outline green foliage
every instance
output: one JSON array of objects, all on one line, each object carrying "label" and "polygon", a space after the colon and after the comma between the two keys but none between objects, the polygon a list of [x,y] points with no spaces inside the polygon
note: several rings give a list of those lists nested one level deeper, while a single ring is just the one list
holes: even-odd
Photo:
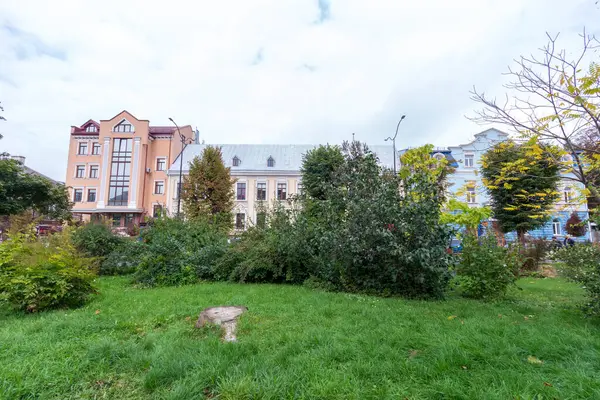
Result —
[{"label": "green foliage", "polygon": [[44,242],[38,241],[34,237],[21,234],[12,237],[0,245],[0,301],[4,301],[12,305],[16,309],[29,312],[35,312],[53,308],[72,307],[79,306],[87,302],[95,290],[93,283],[95,275],[91,268],[92,260],[81,256],[71,242],[69,231],[52,235]]},{"label": "green foliage", "polygon": [[577,212],[573,211],[567,220],[565,225],[565,229],[570,236],[580,237],[585,235],[587,230],[587,224],[583,221],[582,221]]},{"label": "green foliage", "polygon": [[314,199],[321,200],[325,200],[327,194],[338,170],[344,164],[344,157],[339,146],[322,145],[309,151],[303,156],[303,161],[301,169],[303,189],[305,194]]},{"label": "green foliage", "polygon": [[28,173],[20,163],[15,160],[9,159],[0,159],[0,216],[20,214],[26,210],[32,209],[41,214],[52,218],[63,219],[68,219],[70,215],[70,210],[71,204],[68,199],[68,192],[64,185],[56,184],[48,179],[37,175]]},{"label": "green foliage", "polygon": [[221,148],[208,146],[203,151],[201,157],[195,157],[190,164],[189,175],[184,177],[182,192],[183,207],[187,219],[199,219],[215,225],[227,232],[233,227],[233,220],[231,212],[234,204],[234,197],[233,185],[236,181],[230,177],[230,169],[225,167],[222,157]]},{"label": "green foliage", "polygon": [[473,235],[466,235],[463,240],[463,249],[456,270],[457,274],[455,280],[459,291],[463,296],[480,299],[494,299],[504,296],[510,285],[515,283],[520,266],[518,250],[514,248],[505,248],[498,245],[496,237],[492,235],[488,235],[478,238]]},{"label": "green foliage", "polygon": [[578,243],[573,246],[565,246],[555,251],[552,256],[555,260],[559,261],[560,272],[563,276],[572,281],[582,284],[587,294],[588,298],[582,309],[589,315],[596,316],[600,316],[600,247],[594,244],[584,244]]},{"label": "green foliage", "polygon": [[99,272],[100,275],[126,275],[135,272],[143,254],[146,252],[145,243],[139,241],[126,238],[124,238],[122,242],[116,247],[101,261]]},{"label": "green foliage", "polygon": [[180,219],[162,218],[153,221],[151,226],[143,230],[141,236],[144,242],[139,258],[140,262],[134,275],[134,281],[146,286],[179,285],[196,282],[200,279],[212,279],[211,266],[215,263],[215,259],[221,256],[226,243],[226,235],[216,226],[200,220],[184,221]]},{"label": "green foliage", "polygon": [[476,233],[477,228],[481,222],[490,218],[492,212],[489,207],[470,207],[467,203],[459,201],[455,199],[450,199],[446,205],[444,211],[441,216],[441,222],[447,224],[454,224],[462,228],[464,228],[469,232]]},{"label": "green foliage", "polygon": [[518,144],[510,140],[499,143],[494,146],[483,155],[481,172],[483,177],[483,182],[490,196],[494,217],[499,221],[501,230],[505,233],[516,231],[522,242],[526,232],[542,226],[546,223],[553,206],[558,196],[557,187],[560,177],[560,157],[562,153],[556,146],[540,144],[535,137],[523,144]]},{"label": "green foliage", "polygon": [[544,260],[546,260],[547,256],[552,249],[553,243],[543,239],[534,239],[526,242],[524,246],[520,247],[519,251],[522,262],[521,270],[521,274],[525,274],[538,272],[540,269]]},{"label": "green foliage", "polygon": [[99,223],[88,223],[76,229],[72,236],[73,243],[77,249],[87,256],[101,258],[105,257],[112,253],[124,243],[125,238],[115,235],[107,224]]}]

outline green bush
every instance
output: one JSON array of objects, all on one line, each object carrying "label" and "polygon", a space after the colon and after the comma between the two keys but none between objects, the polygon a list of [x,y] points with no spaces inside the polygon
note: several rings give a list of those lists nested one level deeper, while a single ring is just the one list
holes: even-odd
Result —
[{"label": "green bush", "polygon": [[44,242],[22,235],[17,235],[0,244],[0,300],[9,303],[13,308],[29,312],[35,312],[55,308],[81,306],[96,292],[93,283],[95,274],[91,267],[93,263],[91,259],[81,256],[72,244],[69,230],[49,236]]},{"label": "green bush", "polygon": [[100,275],[125,275],[133,273],[137,268],[145,251],[146,251],[145,244],[139,241],[130,239],[126,239],[106,257],[102,261],[100,265],[99,272]]},{"label": "green bush", "polygon": [[463,296],[480,299],[492,299],[504,296],[510,285],[515,283],[520,266],[518,248],[505,248],[498,245],[495,235],[489,235],[477,238],[473,235],[467,235],[463,241],[463,249],[456,270],[455,282],[459,291]]},{"label": "green bush", "polygon": [[520,273],[523,275],[528,275],[540,270],[543,262],[547,257],[552,247],[552,242],[542,239],[535,239],[527,242],[524,247],[520,248],[521,259],[523,260]]},{"label": "green bush", "polygon": [[90,257],[95,257],[102,258],[107,256],[120,246],[125,242],[125,238],[115,235],[107,224],[99,223],[88,223],[76,229],[72,236],[73,243],[79,251]]},{"label": "green bush", "polygon": [[594,244],[577,243],[573,246],[567,246],[557,250],[552,253],[552,258],[559,262],[559,271],[561,275],[572,281],[582,284],[588,296],[588,301],[583,307],[584,311],[589,315],[600,316],[600,247]]},{"label": "green bush", "polygon": [[223,254],[226,243],[226,236],[214,225],[199,221],[185,221],[178,219],[160,218],[153,221],[152,225],[142,231],[141,236],[144,242],[143,249],[139,258],[140,262],[134,275],[134,282],[149,286],[178,285],[193,283],[201,279],[213,279],[212,266],[215,262],[214,258],[218,258]]}]

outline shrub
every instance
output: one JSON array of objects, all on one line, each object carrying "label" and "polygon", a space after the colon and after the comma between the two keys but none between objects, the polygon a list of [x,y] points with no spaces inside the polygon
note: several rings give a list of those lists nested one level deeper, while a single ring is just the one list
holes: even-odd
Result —
[{"label": "shrub", "polygon": [[95,274],[91,268],[92,260],[81,256],[72,244],[69,231],[65,229],[64,233],[56,233],[43,242],[26,235],[15,235],[0,245],[0,300],[7,302],[17,309],[29,312],[35,312],[52,308],[69,307],[75,307],[84,304],[95,291],[93,284]]},{"label": "shrub", "polygon": [[99,272],[100,275],[124,275],[133,273],[136,270],[141,258],[146,251],[144,243],[136,240],[125,239],[119,247],[115,248],[110,254],[103,259],[100,265]]},{"label": "shrub", "polygon": [[559,262],[559,272],[569,280],[582,284],[588,296],[588,301],[583,306],[584,311],[589,315],[600,316],[600,247],[593,244],[578,244],[571,246],[567,246],[553,252],[552,257]]},{"label": "shrub", "polygon": [[134,275],[134,281],[147,286],[168,285],[179,285],[192,283],[202,279],[214,279],[212,268],[216,258],[223,254],[226,243],[226,236],[220,231],[218,226],[200,221],[185,221],[178,219],[160,218],[154,220],[148,228],[144,229],[141,235],[144,242],[138,266]]},{"label": "shrub", "polygon": [[587,230],[587,226],[585,222],[581,220],[577,212],[573,211],[567,220],[565,225],[565,229],[570,236],[580,237],[585,235]]},{"label": "shrub", "polygon": [[77,249],[89,257],[97,257],[101,258],[107,256],[120,246],[122,245],[125,239],[114,234],[108,225],[101,223],[88,223],[76,229],[72,236],[73,242]]},{"label": "shrub", "polygon": [[546,258],[552,247],[552,243],[543,239],[535,239],[526,243],[525,246],[520,248],[521,259],[523,260],[521,270],[521,274],[527,275],[528,274],[540,270],[543,262]]},{"label": "shrub", "polygon": [[463,249],[456,270],[457,275],[455,281],[461,294],[466,297],[482,299],[491,299],[502,297],[506,292],[509,286],[515,283],[520,266],[518,250],[514,248],[506,248],[499,246],[495,236],[489,235],[478,238],[472,235],[467,235],[463,240]]}]

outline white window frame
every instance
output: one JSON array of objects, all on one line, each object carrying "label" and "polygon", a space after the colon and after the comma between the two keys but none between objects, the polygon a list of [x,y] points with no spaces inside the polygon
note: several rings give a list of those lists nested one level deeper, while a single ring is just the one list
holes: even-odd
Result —
[{"label": "white window frame", "polygon": [[[467,168],[474,168],[475,162],[475,155],[472,153],[465,153],[464,156],[464,167]],[[471,163],[471,165],[467,165],[467,159],[469,159]]]},{"label": "white window frame", "polygon": [[[88,178],[93,179],[99,179],[100,171],[99,164],[88,164]],[[96,167],[97,169],[97,175],[96,177],[92,177],[92,172],[91,174],[92,167]]]},{"label": "white window frame", "polygon": [[[255,201],[268,201],[269,199],[268,194],[269,190],[268,186],[268,180],[266,179],[258,179],[256,180],[255,189]],[[258,184],[265,184],[265,199],[258,199]]]},{"label": "white window frame", "polygon": [[296,195],[301,195],[301,187],[303,191],[303,187],[302,180],[297,180],[296,183]]},{"label": "white window frame", "polygon": [[[165,181],[163,180],[154,180],[153,189],[153,194],[158,195],[164,195],[165,193]],[[162,193],[160,193],[156,192],[157,187],[157,183],[162,183]]]},{"label": "white window frame", "polygon": [[86,133],[87,132],[93,133],[98,132],[98,128],[93,124],[89,124],[85,129]]},{"label": "white window frame", "polygon": [[466,202],[469,204],[477,204],[477,195],[475,183],[471,183],[467,182],[466,190],[465,194],[466,198]]},{"label": "white window frame", "polygon": [[433,155],[433,158],[439,161],[441,161],[446,158],[445,157],[443,153],[438,152]]},{"label": "white window frame", "polygon": [[[155,167],[156,171],[163,171],[163,172],[167,170],[167,157],[161,156],[160,157],[156,157],[155,162]],[[159,160],[163,160],[164,162],[164,169],[158,169],[158,164]]]},{"label": "white window frame", "polygon": [[[248,199],[248,184],[246,180],[237,180],[235,184],[235,197],[236,201],[247,201]],[[239,199],[238,196],[238,184],[239,184],[241,183],[245,184],[245,194],[244,199]]]},{"label": "white window frame", "polygon": [[[89,142],[87,141],[78,141],[77,144],[77,155],[88,155],[90,150]],[[80,151],[81,149],[81,145],[85,145],[86,146],[86,150],[85,153],[81,153]]]},{"label": "white window frame", "polygon": [[155,207],[157,207],[157,206],[161,208],[161,217],[164,216],[165,216],[166,207],[162,204],[161,203],[153,202],[152,205],[152,217],[154,218],[158,218],[156,217],[155,216]]},{"label": "white window frame", "polygon": [[[91,151],[91,155],[101,155],[102,147],[100,143],[98,142],[92,142]],[[97,147],[98,149],[98,153],[94,153],[94,148]]]},{"label": "white window frame", "polygon": [[[121,133],[134,133],[135,131],[135,127],[131,122],[126,119],[122,119],[121,121],[116,124],[112,127],[112,132]],[[131,126],[131,130],[127,131],[128,130],[116,130],[117,126],[118,127],[124,125],[129,125]]]},{"label": "white window frame", "polygon": [[[241,231],[246,229],[247,216],[245,212],[236,212],[234,215],[234,224],[235,230]],[[243,215],[242,223],[242,227],[240,228],[238,227],[237,222],[237,216],[241,214],[242,215]]]},{"label": "white window frame", "polygon": [[[73,192],[72,199],[73,203],[83,203],[84,201],[85,188],[83,187],[73,187]],[[81,201],[76,201],[76,192],[77,190],[81,190]]]},{"label": "white window frame", "polygon": [[554,236],[558,236],[562,234],[562,228],[560,222],[560,220],[553,220],[552,222],[553,234]]},{"label": "white window frame", "polygon": [[563,199],[564,203],[572,203],[573,201],[574,195],[573,188],[570,186],[565,186],[563,189]]},{"label": "white window frame", "polygon": [[96,187],[86,187],[85,193],[86,195],[85,202],[90,202],[89,199],[89,192],[90,190],[94,190],[95,192],[95,200],[92,202],[95,203],[98,201],[98,191]]},{"label": "white window frame", "polygon": [[[74,178],[79,179],[85,179],[87,175],[86,174],[86,165],[84,164],[77,164],[75,165]],[[83,167],[83,176],[79,177],[78,174],[79,167]]]},{"label": "white window frame", "polygon": [[[285,201],[289,199],[289,195],[288,186],[289,186],[287,180],[278,180],[276,183],[276,187],[275,196],[276,200],[281,201]],[[285,199],[280,199],[279,196],[279,185],[281,184],[285,184],[285,191],[286,195]]]}]

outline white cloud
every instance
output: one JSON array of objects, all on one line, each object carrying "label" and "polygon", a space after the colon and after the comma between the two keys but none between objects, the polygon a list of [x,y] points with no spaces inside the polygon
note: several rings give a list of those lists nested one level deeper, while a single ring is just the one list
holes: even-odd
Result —
[{"label": "white cloud", "polygon": [[329,14],[320,12],[319,0],[231,0],[211,2],[173,0],[160,4],[144,1],[120,1],[84,2],[77,0],[61,0],[25,7],[19,2],[0,3],[0,97],[8,121],[0,124],[4,138],[0,143],[0,149],[27,156],[29,166],[57,179],[64,179],[70,125],[78,125],[90,118],[108,119],[124,108],[154,124],[168,124],[168,117],[197,126],[206,142],[285,143],[338,143],[356,133],[358,139],[378,144],[394,130],[399,116],[407,113],[398,142],[399,147],[430,142],[442,145],[464,142],[481,129],[463,117],[476,106],[468,98],[472,85],[501,95],[501,74],[515,56],[533,51],[545,43],[545,31],[562,32],[561,45],[575,49],[582,26],[596,29],[600,11],[592,0],[571,0],[566,7],[564,0],[459,0],[455,1],[343,0],[320,1],[329,4]]}]

